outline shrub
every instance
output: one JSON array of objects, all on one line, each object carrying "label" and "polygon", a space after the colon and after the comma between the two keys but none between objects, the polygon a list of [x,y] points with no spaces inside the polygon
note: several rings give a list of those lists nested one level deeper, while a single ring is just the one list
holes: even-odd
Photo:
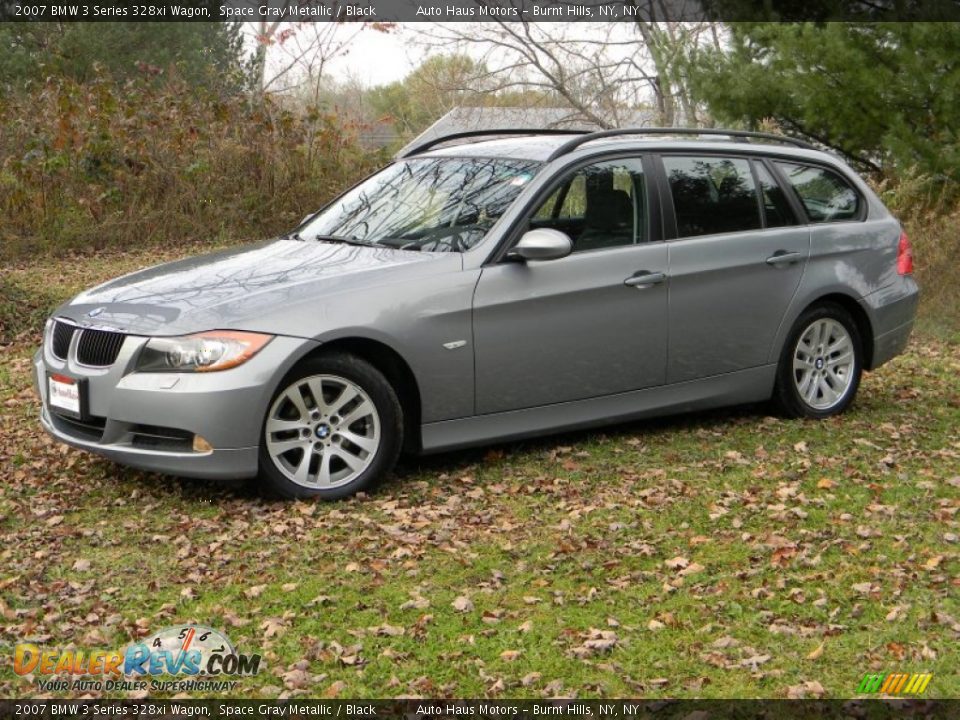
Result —
[{"label": "shrub", "polygon": [[885,203],[900,219],[913,245],[916,277],[921,288],[921,317],[930,324],[955,331],[960,330],[960,205],[958,187],[954,184],[913,172],[905,174],[898,184],[892,185],[881,183],[878,190]]},{"label": "shrub", "polygon": [[346,184],[369,172],[384,159],[359,148],[356,128],[340,122],[335,114],[318,108],[299,114],[264,99],[221,95],[170,77],[158,83],[154,69],[145,68],[143,78],[117,83],[102,72],[86,83],[55,76],[35,91],[9,96],[0,108],[0,254],[10,258],[27,253],[205,243],[213,239],[248,240],[272,235],[289,229]]}]

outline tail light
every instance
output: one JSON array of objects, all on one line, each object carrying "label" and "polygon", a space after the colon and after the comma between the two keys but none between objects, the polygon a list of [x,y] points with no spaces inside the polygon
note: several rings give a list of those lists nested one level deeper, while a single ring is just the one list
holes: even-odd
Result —
[{"label": "tail light", "polygon": [[906,233],[902,232],[899,239],[897,259],[897,272],[901,275],[909,275],[913,273],[913,260],[912,247],[909,239]]}]

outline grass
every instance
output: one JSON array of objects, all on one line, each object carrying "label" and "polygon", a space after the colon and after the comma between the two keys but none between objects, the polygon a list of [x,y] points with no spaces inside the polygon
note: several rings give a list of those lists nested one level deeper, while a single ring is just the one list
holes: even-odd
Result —
[{"label": "grass", "polygon": [[7,267],[0,307],[4,323],[0,381],[0,633],[0,689],[5,697],[37,695],[36,683],[12,673],[12,646],[30,637],[53,646],[114,649],[169,625],[194,621],[224,630],[241,651],[263,653],[264,672],[240,681],[236,696],[723,697],[852,696],[864,672],[934,672],[927,696],[960,696],[954,657],[960,622],[957,540],[960,490],[960,340],[955,331],[922,332],[905,355],[865,378],[855,407],[842,417],[818,423],[778,419],[759,406],[677,417],[403,462],[394,476],[373,495],[333,504],[266,502],[244,488],[140,473],[55,444],[40,431],[28,362],[50,304],[90,284],[162,258],[132,253]]}]

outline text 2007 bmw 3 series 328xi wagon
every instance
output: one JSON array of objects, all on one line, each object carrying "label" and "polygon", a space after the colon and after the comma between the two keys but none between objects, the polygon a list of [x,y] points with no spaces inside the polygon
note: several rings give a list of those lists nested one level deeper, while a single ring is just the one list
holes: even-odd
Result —
[{"label": "text 2007 bmw 3 series 328xi wagon", "polygon": [[43,425],[56,439],[129,465],[188,477],[256,478],[264,490],[286,497],[342,497],[368,487],[389,472],[401,451],[431,452],[666,413],[773,399],[787,416],[821,418],[840,413],[852,403],[862,374],[904,350],[918,305],[910,245],[899,224],[862,180],[837,158],[790,138],[742,132],[633,129],[590,133],[491,130],[492,140],[450,135],[419,146],[310,216],[290,236],[139,271],[88,290],[55,309],[34,362]]}]

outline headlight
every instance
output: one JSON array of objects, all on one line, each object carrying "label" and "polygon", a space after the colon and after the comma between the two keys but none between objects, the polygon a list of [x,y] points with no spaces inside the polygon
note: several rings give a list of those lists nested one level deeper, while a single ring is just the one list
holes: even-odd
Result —
[{"label": "headlight", "polygon": [[181,337],[155,338],[148,341],[139,356],[137,370],[143,372],[207,372],[225,370],[239,365],[250,359],[271,340],[274,336],[256,333],[224,330],[203,332]]}]

